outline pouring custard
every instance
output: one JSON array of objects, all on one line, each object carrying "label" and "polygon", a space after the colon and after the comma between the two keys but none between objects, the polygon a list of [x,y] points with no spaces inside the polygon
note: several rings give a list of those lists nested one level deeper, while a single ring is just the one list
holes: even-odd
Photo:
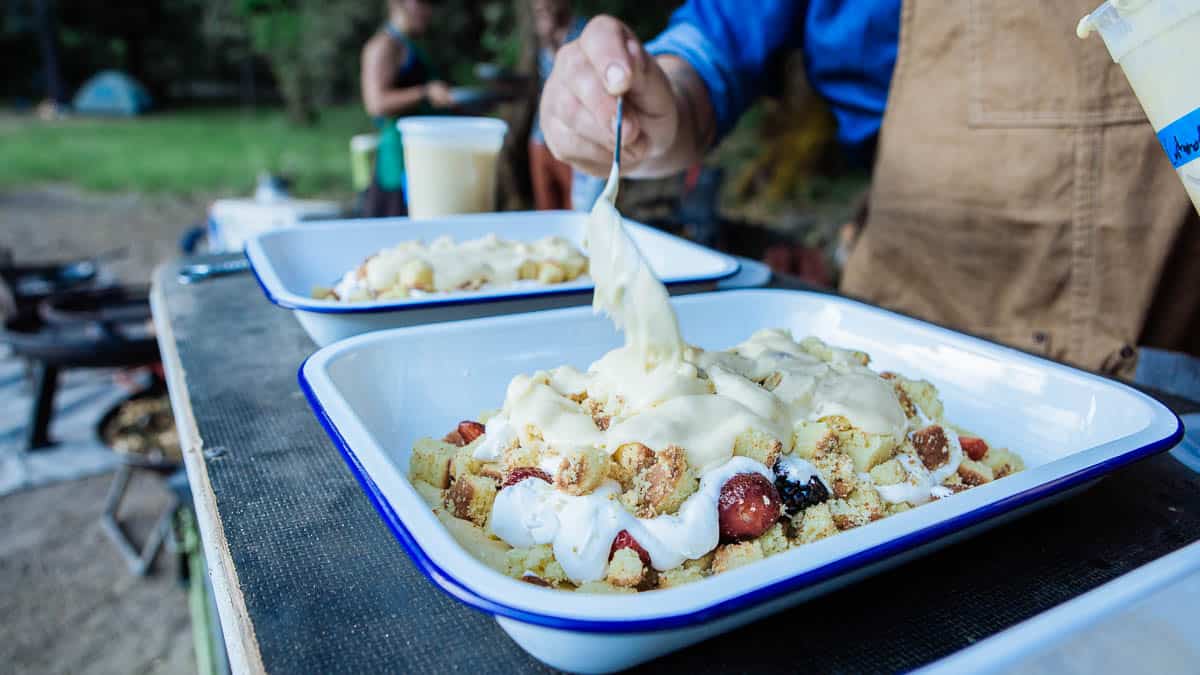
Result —
[{"label": "pouring custard", "polygon": [[414,484],[458,541],[484,563],[511,577],[556,589],[612,593],[646,591],[697,581],[1002,477],[1024,468],[1019,457],[947,422],[932,384],[870,369],[866,353],[831,346],[812,336],[798,340],[784,329],[761,329],[727,350],[708,351],[686,344],[667,292],[628,235],[615,205],[618,183],[615,167],[586,224],[594,309],[606,313],[624,334],[624,344],[600,357],[584,373],[569,366],[514,376],[499,410],[461,423],[441,440],[423,439],[414,446],[409,471]]}]

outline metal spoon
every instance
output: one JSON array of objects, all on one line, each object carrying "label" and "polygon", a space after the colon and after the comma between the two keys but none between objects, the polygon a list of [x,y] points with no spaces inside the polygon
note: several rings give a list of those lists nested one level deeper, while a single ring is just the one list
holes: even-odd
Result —
[{"label": "metal spoon", "polygon": [[189,284],[215,277],[229,275],[250,270],[248,259],[243,257],[235,259],[216,263],[195,263],[181,267],[176,278],[180,284]]},{"label": "metal spoon", "polygon": [[598,199],[606,200],[615,206],[620,179],[619,175],[622,127],[623,123],[623,97],[618,97],[615,124],[615,136],[616,144],[614,149],[613,164],[604,188]]},{"label": "metal spoon", "polygon": [[622,142],[623,110],[623,97],[618,97],[617,100],[615,138],[615,146],[614,151],[613,164],[619,174],[621,148]]}]

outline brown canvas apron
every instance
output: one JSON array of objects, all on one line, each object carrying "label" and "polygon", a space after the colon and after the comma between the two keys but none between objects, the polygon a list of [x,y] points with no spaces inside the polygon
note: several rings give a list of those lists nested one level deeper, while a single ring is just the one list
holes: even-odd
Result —
[{"label": "brown canvas apron", "polygon": [[899,50],[881,135],[865,229],[849,259],[843,282],[844,292],[893,309],[1102,372],[1131,377],[1138,343],[1200,353],[1200,242],[1196,214],[1125,79],[1099,40],[1079,41],[1074,36],[1075,22],[1097,4],[1097,0],[1011,1],[967,0],[904,0]]}]

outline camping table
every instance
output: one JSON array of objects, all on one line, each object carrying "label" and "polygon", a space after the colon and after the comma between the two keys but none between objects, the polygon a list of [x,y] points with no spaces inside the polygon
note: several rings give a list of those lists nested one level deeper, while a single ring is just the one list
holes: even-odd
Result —
[{"label": "camping table", "polygon": [[[297,385],[296,370],[315,347],[289,312],[271,306],[248,275],[219,278],[185,287],[175,282],[177,263],[158,269],[152,299],[161,349],[228,652],[235,672],[519,672],[548,670],[514,645],[491,618],[459,603],[437,589],[413,566],[366,498],[309,409]],[[647,667],[692,672],[787,670],[856,672],[905,670],[928,664],[1068,600],[1200,538],[1200,478],[1165,453],[1121,469],[1089,490],[1003,525],[711,641],[666,656]],[[1200,411],[1200,406],[1163,396],[1179,413]]]}]

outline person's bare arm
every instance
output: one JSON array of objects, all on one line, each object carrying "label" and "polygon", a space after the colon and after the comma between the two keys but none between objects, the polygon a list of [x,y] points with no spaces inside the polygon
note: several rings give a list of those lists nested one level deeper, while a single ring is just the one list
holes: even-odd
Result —
[{"label": "person's bare arm", "polygon": [[450,105],[449,88],[442,82],[436,81],[404,88],[392,88],[391,83],[403,53],[398,53],[386,42],[387,36],[375,36],[365,45],[362,52],[360,78],[363,101],[366,111],[373,116],[394,117],[410,111],[427,99],[438,108]]},{"label": "person's bare arm", "polygon": [[679,129],[672,147],[654,164],[658,175],[673,173],[684,170],[702,160],[712,143],[716,134],[716,123],[714,110],[705,84],[697,73],[687,61],[676,56],[659,56],[655,58],[665,72],[670,83],[679,113]]},{"label": "person's bare arm", "polygon": [[550,149],[557,157],[592,175],[608,174],[615,138],[613,127],[617,95],[625,95],[622,168],[626,175],[644,177],[667,175],[684,169],[702,159],[715,134],[715,115],[705,84],[685,60],[672,56],[651,57],[625,24],[605,15],[591,20],[579,39],[564,46],[557,55],[554,69],[544,89],[541,107],[543,129]]}]

